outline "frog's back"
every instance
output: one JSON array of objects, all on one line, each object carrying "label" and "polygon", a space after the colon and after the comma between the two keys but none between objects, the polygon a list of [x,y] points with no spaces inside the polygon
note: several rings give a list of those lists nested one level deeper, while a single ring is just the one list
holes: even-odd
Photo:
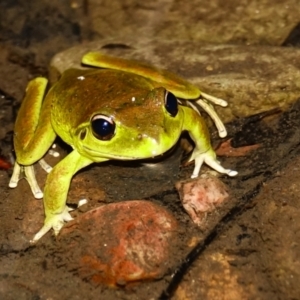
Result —
[{"label": "frog's back", "polygon": [[153,82],[141,76],[121,71],[106,69],[92,69],[86,70],[70,69],[65,72],[57,83],[52,87],[47,96],[52,98],[52,113],[51,118],[55,131],[69,131],[77,127],[85,122],[89,122],[90,118],[97,112],[105,113],[109,114],[119,109],[123,106],[132,102],[132,98],[137,98],[148,93],[153,87]]}]

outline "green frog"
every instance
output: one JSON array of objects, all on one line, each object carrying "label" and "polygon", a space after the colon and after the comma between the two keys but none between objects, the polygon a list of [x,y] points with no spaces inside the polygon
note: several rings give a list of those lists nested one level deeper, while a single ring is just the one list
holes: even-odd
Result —
[{"label": "green frog", "polygon": [[[67,195],[72,177],[81,169],[93,163],[99,163],[109,160],[135,160],[156,157],[166,152],[176,144],[182,132],[186,130],[196,144],[189,161],[195,160],[195,167],[191,177],[197,177],[203,162],[217,171],[234,177],[238,172],[223,168],[216,158],[216,154],[211,147],[209,133],[205,122],[194,103],[197,103],[205,109],[215,122],[221,137],[226,135],[225,127],[209,102],[225,106],[225,101],[202,92],[195,86],[174,74],[143,63],[113,57],[97,52],[88,52],[82,59],[82,63],[91,67],[84,69],[70,69],[65,71],[57,82],[47,92],[47,79],[39,77],[28,83],[26,94],[17,117],[14,133],[14,144],[16,155],[16,160],[9,187],[16,187],[23,171],[35,197],[44,199],[45,218],[44,225],[31,242],[36,242],[52,228],[57,235],[65,222],[72,219],[66,204]],[[43,193],[38,186],[33,167],[38,160],[45,164],[42,159],[55,140],[57,135],[74,149],[52,169],[46,165],[49,172]]]}]

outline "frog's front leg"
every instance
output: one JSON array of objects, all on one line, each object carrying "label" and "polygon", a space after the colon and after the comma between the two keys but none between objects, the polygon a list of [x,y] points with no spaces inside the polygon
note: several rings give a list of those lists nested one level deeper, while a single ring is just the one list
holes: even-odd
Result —
[{"label": "frog's front leg", "polygon": [[43,101],[47,84],[47,79],[43,78],[37,78],[29,82],[26,90],[26,94],[21,106],[16,120],[14,132],[14,146],[16,154],[16,160],[12,177],[9,183],[9,187],[15,188],[21,178],[21,171],[23,171],[35,198],[42,198],[43,194],[37,183],[34,171],[33,164],[42,158],[50,147],[54,140],[56,135],[51,124],[51,99]]},{"label": "frog's front leg", "polygon": [[195,160],[195,166],[191,177],[194,178],[199,175],[200,169],[203,163],[205,163],[217,171],[228,175],[233,176],[237,175],[237,172],[233,170],[223,168],[219,162],[216,158],[216,155],[210,143],[209,132],[204,120],[197,112],[187,107],[182,107],[185,115],[184,121],[185,120],[183,129],[188,131],[191,137],[195,143],[195,147],[189,161]]},{"label": "frog's front leg", "polygon": [[[66,221],[70,221],[72,218],[69,213],[69,209],[66,205],[67,195],[72,177],[76,172],[94,162],[93,161],[80,155],[75,149],[70,154],[57,164],[52,170],[47,177],[44,193],[44,200],[45,218],[44,225],[38,233],[36,234],[31,242],[36,242],[51,229],[53,229],[56,236]],[[100,160],[105,161],[106,159]]]}]

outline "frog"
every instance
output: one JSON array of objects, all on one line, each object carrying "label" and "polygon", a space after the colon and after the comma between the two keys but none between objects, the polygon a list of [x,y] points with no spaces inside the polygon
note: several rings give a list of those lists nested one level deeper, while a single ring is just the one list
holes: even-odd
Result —
[{"label": "frog", "polygon": [[[208,127],[196,104],[202,107],[213,119],[221,137],[226,136],[226,129],[213,107],[212,103],[223,106],[227,105],[227,101],[202,92],[199,88],[182,78],[166,70],[160,69],[146,63],[112,56],[99,52],[91,51],[82,56],[82,65],[87,68],[71,68],[64,71],[58,81],[48,88],[48,80],[44,77],[37,77],[29,82],[15,123],[14,134],[14,146],[16,158],[9,186],[15,188],[24,173],[35,198],[43,198],[45,216],[44,224],[30,242],[34,243],[51,230],[57,235],[65,223],[73,219],[66,203],[68,191],[73,177],[78,171],[94,163],[100,163],[110,160],[137,160],[150,159],[164,154],[177,144],[183,131],[187,131],[195,145],[189,160],[196,162],[191,178],[198,177],[203,162],[219,173],[235,176],[237,172],[230,169],[225,169],[217,159],[216,154],[211,145]],[[71,152],[52,168],[44,160],[45,155],[58,136],[72,148]],[[38,161],[48,173],[43,193],[39,187],[35,175],[34,166]]]}]

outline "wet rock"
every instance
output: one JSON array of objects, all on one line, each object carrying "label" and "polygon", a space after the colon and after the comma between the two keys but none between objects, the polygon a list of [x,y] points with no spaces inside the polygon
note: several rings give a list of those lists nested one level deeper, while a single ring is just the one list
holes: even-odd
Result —
[{"label": "wet rock", "polygon": [[256,0],[233,0],[225,2],[221,0],[210,1],[206,0],[200,2],[193,0],[186,2],[175,0],[150,1],[141,5],[138,0],[129,0],[125,3],[117,1],[90,0],[88,5],[89,11],[89,21],[92,28],[99,37],[120,36],[136,36],[141,37],[155,35],[156,38],[170,39],[174,38],[207,41],[217,43],[232,43],[280,45],[299,20],[300,7],[298,1],[292,0],[279,1],[267,0],[262,1]]},{"label": "wet rock", "polygon": [[214,176],[204,175],[195,179],[190,179],[185,181],[181,181],[176,183],[176,187],[178,191],[184,208],[187,212],[191,218],[194,223],[202,228],[206,220],[206,215],[214,211],[218,207],[222,205],[229,197],[228,188],[221,180]]},{"label": "wet rock", "polygon": [[[164,275],[169,266],[168,259],[168,254],[177,227],[177,223],[173,216],[163,208],[155,204],[148,201],[144,201],[134,200],[108,204],[90,211],[78,217],[69,223],[63,228],[59,237],[60,244],[69,255],[67,265],[69,269],[76,273],[83,279],[90,282],[95,285],[102,283],[110,285],[124,285],[130,282],[159,278]],[[57,259],[62,265],[61,259]]]}]

